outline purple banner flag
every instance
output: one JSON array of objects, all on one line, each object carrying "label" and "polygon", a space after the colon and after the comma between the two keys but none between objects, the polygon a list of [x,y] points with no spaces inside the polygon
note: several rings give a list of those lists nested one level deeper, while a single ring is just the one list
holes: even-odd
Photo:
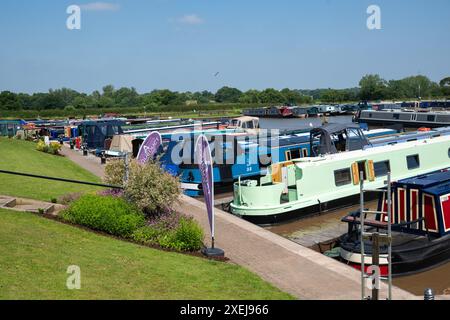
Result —
[{"label": "purple banner flag", "polygon": [[137,157],[137,161],[142,164],[148,163],[147,162],[151,159],[153,159],[157,152],[162,142],[162,139],[160,133],[155,131],[149,134],[141,146],[138,153]]},{"label": "purple banner flag", "polygon": [[201,174],[202,182],[202,188],[204,195],[206,205],[207,209],[212,238],[214,239],[214,203],[213,164],[210,147],[207,138],[202,134],[197,140],[195,150],[199,168]]}]

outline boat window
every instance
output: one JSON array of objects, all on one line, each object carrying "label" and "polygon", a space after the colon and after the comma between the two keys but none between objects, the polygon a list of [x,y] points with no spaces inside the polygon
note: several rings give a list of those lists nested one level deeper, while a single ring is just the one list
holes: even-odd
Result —
[{"label": "boat window", "polygon": [[448,156],[450,159],[450,147],[448,150]]},{"label": "boat window", "polygon": [[427,117],[427,121],[430,122],[435,122],[436,116],[434,115],[428,115]]},{"label": "boat window", "polygon": [[300,149],[293,149],[290,151],[291,157],[291,159],[297,159],[301,157]]},{"label": "boat window", "polygon": [[363,172],[363,180],[366,180],[367,179],[366,168],[366,161],[361,161],[359,162],[358,163],[358,173]]},{"label": "boat window", "polygon": [[334,171],[335,181],[335,185],[337,186],[341,186],[346,185],[351,183],[351,172],[349,168],[345,168],[347,169],[343,169]]},{"label": "boat window", "polygon": [[291,152],[292,151],[288,150],[285,152],[285,157],[287,162],[288,161],[292,159],[291,156]]},{"label": "boat window", "polygon": [[248,121],[247,124],[247,128],[252,129],[254,128],[253,121]]},{"label": "boat window", "polygon": [[375,176],[376,177],[386,176],[387,174],[390,170],[390,163],[387,159],[387,161],[374,162],[374,166]]},{"label": "boat window", "polygon": [[400,115],[401,114],[393,114],[393,118],[397,120],[399,119]]},{"label": "boat window", "polygon": [[415,169],[420,167],[420,162],[419,155],[417,154],[415,155],[413,155],[407,156],[407,166],[409,170]]},{"label": "boat window", "polygon": [[[303,157],[308,157],[308,150],[305,148],[303,148],[302,151]],[[450,155],[450,150],[449,153]]]}]

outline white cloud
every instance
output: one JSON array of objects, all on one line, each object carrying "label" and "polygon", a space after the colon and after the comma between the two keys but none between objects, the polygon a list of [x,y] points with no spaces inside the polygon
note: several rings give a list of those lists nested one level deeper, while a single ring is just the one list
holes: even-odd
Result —
[{"label": "white cloud", "polygon": [[112,3],[104,2],[91,2],[93,3],[89,3],[80,5],[80,7],[82,10],[89,11],[117,11],[120,9],[120,5]]},{"label": "white cloud", "polygon": [[182,24],[193,25],[198,25],[204,23],[204,20],[197,15],[195,14],[188,14],[190,15],[185,15],[177,20],[178,22]]}]

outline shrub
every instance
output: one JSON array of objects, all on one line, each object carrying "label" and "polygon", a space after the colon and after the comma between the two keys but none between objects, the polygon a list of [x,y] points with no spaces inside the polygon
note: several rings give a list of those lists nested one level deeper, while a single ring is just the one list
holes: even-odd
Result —
[{"label": "shrub", "polygon": [[180,220],[179,225],[174,232],[167,234],[167,236],[161,238],[160,245],[163,247],[177,250],[182,251],[194,251],[199,250],[202,246],[204,234],[202,229],[194,219],[186,217],[182,217]]},{"label": "shrub", "polygon": [[203,231],[196,221],[192,218],[183,216],[177,213],[172,213],[158,218],[148,225],[138,229],[133,233],[132,237],[135,241],[149,245],[158,245],[164,248],[182,251],[197,251],[202,247],[204,234]]},{"label": "shrub", "polygon": [[104,182],[111,185],[119,186],[123,186],[124,179],[125,173],[125,164],[124,160],[120,159],[113,159],[109,161],[108,161],[105,167],[105,173]]},{"label": "shrub", "polygon": [[52,154],[57,155],[61,149],[61,145],[57,142],[52,142],[48,145],[47,146],[43,140],[39,140],[36,147],[37,150],[43,152]]},{"label": "shrub", "polygon": [[109,196],[89,195],[85,195],[72,203],[63,213],[62,216],[64,220],[91,228],[95,230],[103,231],[113,235],[124,237],[130,237],[134,231],[145,224],[145,216],[137,210],[134,206],[128,203],[124,199]]},{"label": "shrub", "polygon": [[51,142],[49,146],[48,152],[55,155],[59,154],[59,152],[61,149],[61,144],[58,142]]},{"label": "shrub", "polygon": [[140,164],[134,159],[130,164],[129,177],[127,182],[125,185],[125,195],[127,199],[136,205],[147,214],[157,214],[161,212],[165,212],[172,207],[175,202],[177,201],[180,194],[180,189],[179,180],[163,170],[157,162],[151,162],[144,165]]},{"label": "shrub", "polygon": [[49,149],[49,148],[45,143],[43,140],[39,140],[37,144],[36,148],[38,151],[45,152],[47,153]]},{"label": "shrub", "polygon": [[166,212],[171,208],[178,198],[180,194],[179,179],[162,170],[158,162],[151,162],[143,165],[134,160],[130,161],[129,165],[128,180],[125,184],[123,181],[125,174],[125,166],[123,160],[115,160],[108,163],[105,168],[105,176],[104,181],[109,184],[115,185],[124,186],[124,194],[127,199],[138,206],[141,210],[150,215],[160,214],[162,212]]}]

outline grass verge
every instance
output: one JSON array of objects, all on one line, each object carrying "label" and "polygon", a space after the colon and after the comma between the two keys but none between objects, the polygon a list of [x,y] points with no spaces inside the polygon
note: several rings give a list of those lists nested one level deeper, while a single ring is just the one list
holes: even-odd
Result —
[{"label": "grass verge", "polygon": [[[1,271],[0,284],[0,299],[253,299],[293,299],[290,295],[280,291],[245,269],[232,264],[213,261],[187,255],[156,250],[100,235],[31,214],[0,209],[0,267]],[[69,265],[78,265],[81,270],[81,290],[67,290],[66,281],[69,276],[66,272]]]}]

